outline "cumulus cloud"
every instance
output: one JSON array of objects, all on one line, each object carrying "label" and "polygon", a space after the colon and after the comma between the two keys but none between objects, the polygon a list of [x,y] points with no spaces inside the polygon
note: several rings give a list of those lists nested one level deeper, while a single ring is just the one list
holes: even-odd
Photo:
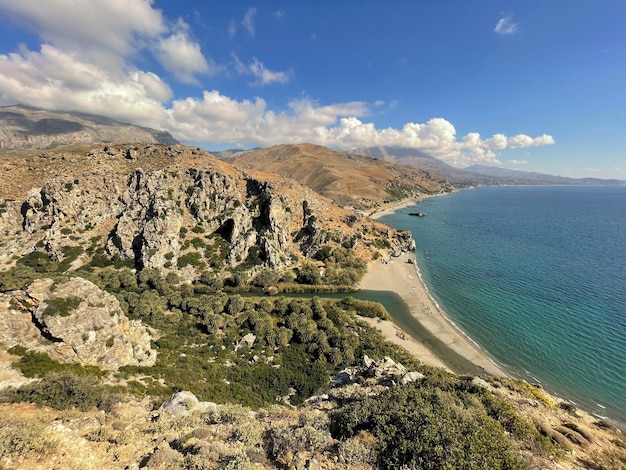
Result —
[{"label": "cumulus cloud", "polygon": [[211,74],[217,69],[216,65],[210,65],[204,56],[201,51],[200,45],[192,40],[189,35],[189,26],[184,22],[180,18],[174,32],[167,37],[163,37],[159,40],[156,54],[159,61],[167,71],[171,73],[180,81],[186,83],[197,83],[196,75],[201,74]]},{"label": "cumulus cloud", "polygon": [[78,0],[70,2],[66,0],[46,0],[44,8],[40,0],[0,0],[0,9],[12,20],[39,35],[44,41],[82,58],[104,66],[116,67],[125,58],[146,41],[153,40],[168,31],[161,11],[153,8],[151,0],[138,0],[127,2],[116,0],[103,0],[95,2],[88,0]]},{"label": "cumulus cloud", "polygon": [[[234,99],[216,90],[205,91],[198,97],[175,97],[168,83],[160,76],[133,63],[142,52],[149,51],[179,80],[191,82],[199,75],[215,72],[215,65],[203,55],[199,45],[193,39],[189,26],[181,20],[170,24],[149,0],[102,0],[95,2],[84,0],[48,0],[44,10],[37,0],[0,0],[0,10],[42,37],[42,45],[35,49],[24,46],[9,54],[0,54],[0,105],[19,103],[50,109],[83,111],[168,131],[183,142],[204,142],[207,146],[238,143],[248,146],[265,146],[283,143],[310,142],[342,149],[380,145],[412,147],[461,167],[474,163],[496,163],[500,153],[506,150],[553,144],[554,140],[550,135],[530,136],[522,134],[511,136],[496,134],[484,140],[477,131],[459,137],[453,124],[440,116],[423,123],[409,122],[400,127],[379,128],[367,119],[387,104],[379,100],[371,104],[362,101],[322,104],[306,96],[289,101],[283,110],[270,109],[264,98]],[[292,72],[271,71],[257,58],[246,64],[233,55],[236,71],[254,78],[253,84],[288,83]],[[255,9],[249,9],[242,23],[253,34]],[[393,101],[388,103],[389,110],[398,104]]]},{"label": "cumulus cloud", "polygon": [[517,165],[524,165],[528,164],[528,161],[526,160],[518,160],[512,159],[514,160],[508,160],[507,163]]},{"label": "cumulus cloud", "polygon": [[513,22],[512,15],[508,14],[501,17],[498,21],[494,30],[497,34],[506,35],[516,33],[519,29],[517,24]]},{"label": "cumulus cloud", "polygon": [[152,0],[121,1],[117,0],[77,0],[70,2],[66,0],[46,0],[45,9],[39,0],[0,0],[0,7],[12,20],[40,36],[45,44],[71,55],[85,63],[97,64],[102,69],[121,78],[129,68],[128,59],[143,49],[151,49],[161,64],[178,79],[187,83],[195,81],[195,75],[210,73],[214,67],[203,55],[198,44],[190,38],[188,25],[180,19],[170,26],[159,10],[152,7]]},{"label": "cumulus cloud", "polygon": [[20,52],[0,56],[0,104],[4,105],[22,103],[49,109],[72,110],[104,115],[128,122],[135,122],[154,127],[161,127],[166,114],[161,103],[172,95],[169,87],[156,75],[148,72],[132,71],[125,75],[115,74],[84,61],[53,46],[44,44],[39,51],[33,51],[23,48]]}]

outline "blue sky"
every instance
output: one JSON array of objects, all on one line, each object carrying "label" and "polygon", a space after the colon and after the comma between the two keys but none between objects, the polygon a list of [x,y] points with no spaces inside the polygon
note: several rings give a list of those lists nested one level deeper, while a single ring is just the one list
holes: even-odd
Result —
[{"label": "blue sky", "polygon": [[222,2],[179,0],[0,0],[0,105],[20,103],[51,109],[84,111],[169,131],[179,140],[210,149],[247,148],[308,141],[341,149],[377,145],[412,146],[459,167],[477,163],[577,177],[590,176],[626,179],[626,3],[622,0],[521,0],[376,1]]}]

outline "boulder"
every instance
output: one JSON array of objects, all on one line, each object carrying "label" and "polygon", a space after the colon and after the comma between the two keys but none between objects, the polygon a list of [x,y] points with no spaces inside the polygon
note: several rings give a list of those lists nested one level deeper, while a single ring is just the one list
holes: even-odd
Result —
[{"label": "boulder", "polygon": [[424,378],[423,374],[413,371],[408,373],[404,366],[390,358],[386,357],[378,361],[374,361],[365,354],[360,366],[345,369],[338,373],[330,382],[329,388],[331,389],[345,386],[356,383],[360,378],[367,379],[369,384],[373,382],[381,385],[389,385],[400,384],[404,385]]},{"label": "boulder", "polygon": [[140,321],[130,321],[121,310],[118,300],[112,295],[102,290],[88,280],[81,278],[72,278],[68,281],[56,285],[52,279],[37,280],[29,286],[26,292],[30,304],[35,306],[32,315],[33,320],[43,336],[51,341],[47,351],[52,357],[62,362],[72,362],[99,367],[108,370],[116,370],[125,365],[152,366],[156,362],[156,351],[152,349],[150,342],[152,338],[147,329]]},{"label": "boulder", "polygon": [[163,403],[159,409],[159,411],[173,417],[180,417],[187,416],[195,411],[206,411],[210,409],[217,409],[217,404],[210,402],[200,402],[196,396],[192,392],[186,391],[182,391],[174,394]]}]

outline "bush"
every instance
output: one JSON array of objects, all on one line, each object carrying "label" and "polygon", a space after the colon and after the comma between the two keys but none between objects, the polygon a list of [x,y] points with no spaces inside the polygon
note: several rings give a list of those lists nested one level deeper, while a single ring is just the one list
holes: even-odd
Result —
[{"label": "bush", "polygon": [[79,306],[82,301],[79,297],[72,296],[65,298],[58,297],[49,299],[46,301],[47,305],[43,313],[46,316],[54,316],[58,315],[64,317],[68,316]]},{"label": "bush", "polygon": [[502,427],[478,408],[466,407],[460,399],[452,393],[444,392],[440,389],[409,387],[394,388],[377,397],[370,397],[351,403],[331,415],[331,427],[334,437],[342,439],[353,438],[362,431],[370,432],[378,439],[379,447],[378,467],[385,469],[393,469],[405,466],[424,469],[471,469],[478,468],[501,469],[522,469],[522,464],[513,451],[512,443],[506,436]]},{"label": "bush", "polygon": [[93,407],[98,407],[104,403],[107,394],[104,387],[93,377],[81,377],[73,375],[50,375],[37,382],[28,384],[16,390],[12,390],[7,394],[10,402],[29,402],[59,410],[64,410],[73,407],[85,411]]},{"label": "bush", "polygon": [[5,414],[0,414],[0,459],[13,456],[23,459],[33,455],[37,456],[50,454],[56,450],[57,444],[56,440],[47,435],[44,424],[39,420],[35,418],[27,418],[16,416],[8,416]]}]

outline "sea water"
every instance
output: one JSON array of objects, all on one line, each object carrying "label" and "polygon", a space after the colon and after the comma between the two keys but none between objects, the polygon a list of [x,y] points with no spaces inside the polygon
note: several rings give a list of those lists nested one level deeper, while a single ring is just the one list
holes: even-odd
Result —
[{"label": "sea water", "polygon": [[[599,416],[607,416],[626,424],[626,187],[589,187],[560,186],[556,187],[492,187],[463,191],[443,197],[430,198],[416,206],[403,209],[380,220],[399,229],[410,229],[417,243],[416,255],[423,279],[435,299],[451,319],[509,372],[531,382],[539,382],[550,391]],[[426,217],[412,217],[407,214],[417,211],[426,212]]]}]

